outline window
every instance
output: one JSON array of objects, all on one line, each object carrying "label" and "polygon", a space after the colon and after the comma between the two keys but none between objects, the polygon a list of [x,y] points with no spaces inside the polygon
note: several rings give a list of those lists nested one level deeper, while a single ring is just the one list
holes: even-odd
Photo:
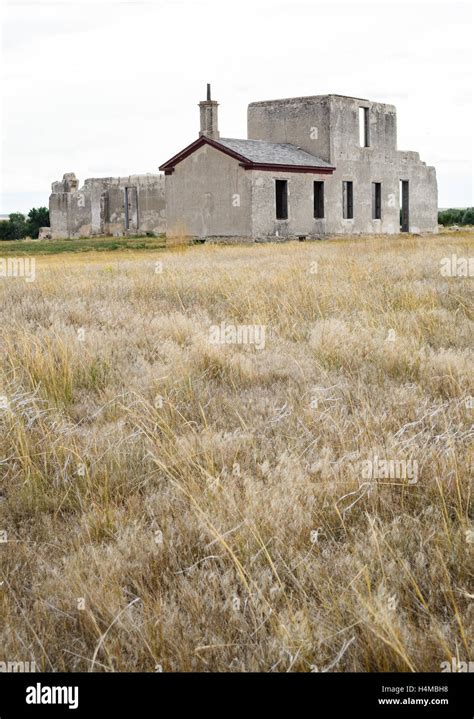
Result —
[{"label": "window", "polygon": [[104,222],[109,224],[110,220],[110,211],[109,194],[107,193],[108,194],[104,194],[101,200],[102,202]]},{"label": "window", "polygon": [[276,219],[288,219],[288,180],[275,180],[276,206]]},{"label": "window", "polygon": [[369,147],[369,109],[365,107],[359,107],[359,142],[361,147]]},{"label": "window", "polygon": [[372,185],[372,218],[377,220],[381,220],[381,183],[375,182]]},{"label": "window", "polygon": [[408,180],[400,180],[400,191],[401,199],[400,216],[401,232],[409,232],[409,228],[410,224],[409,219],[409,184]]},{"label": "window", "polygon": [[320,219],[324,218],[324,181],[314,181],[314,219]]},{"label": "window", "polygon": [[353,181],[343,181],[343,219],[353,219]]}]

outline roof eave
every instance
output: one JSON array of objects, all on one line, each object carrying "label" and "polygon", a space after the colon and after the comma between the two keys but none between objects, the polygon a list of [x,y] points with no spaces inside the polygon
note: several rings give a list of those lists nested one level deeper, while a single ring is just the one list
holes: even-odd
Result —
[{"label": "roof eave", "polygon": [[241,163],[245,170],[251,170],[276,171],[287,172],[310,173],[325,174],[332,174],[336,168],[332,166],[312,166],[287,164],[265,163],[252,163],[248,162],[246,163]]}]

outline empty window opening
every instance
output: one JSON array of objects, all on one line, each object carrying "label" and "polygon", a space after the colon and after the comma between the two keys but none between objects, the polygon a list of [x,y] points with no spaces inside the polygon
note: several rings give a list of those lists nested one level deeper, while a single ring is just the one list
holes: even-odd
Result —
[{"label": "empty window opening", "polygon": [[314,219],[320,219],[324,218],[324,181],[314,181]]},{"label": "empty window opening", "polygon": [[375,181],[372,185],[372,218],[376,220],[381,220],[381,183]]},{"label": "empty window opening", "polygon": [[275,183],[276,211],[276,219],[288,219],[288,180],[276,180]]},{"label": "empty window opening", "polygon": [[343,219],[353,219],[353,181],[343,181]]},{"label": "empty window opening", "polygon": [[406,180],[400,180],[400,223],[402,232],[409,232],[409,182]]},{"label": "empty window opening", "polygon": [[369,147],[369,109],[365,107],[359,107],[359,142],[361,147]]},{"label": "empty window opening", "polygon": [[105,192],[101,197],[101,209],[103,221],[106,223],[110,223],[110,210],[109,195]]},{"label": "empty window opening", "polygon": [[125,212],[125,229],[129,230],[129,189],[127,186],[124,190],[125,198],[124,202]]}]

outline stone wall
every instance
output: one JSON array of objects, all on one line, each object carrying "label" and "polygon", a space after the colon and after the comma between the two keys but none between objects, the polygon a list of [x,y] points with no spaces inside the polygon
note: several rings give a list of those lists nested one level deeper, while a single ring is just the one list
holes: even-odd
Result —
[{"label": "stone wall", "polygon": [[[330,180],[330,176],[326,174],[252,170],[248,172],[252,180],[252,236],[256,239],[262,240],[270,238],[279,239],[289,239],[301,236],[312,238],[318,237],[326,233],[326,219],[314,219],[314,213],[313,186],[315,181],[323,181],[326,185]],[[275,180],[287,180],[288,194],[288,219],[284,220],[276,219]]]},{"label": "stone wall", "polygon": [[164,175],[134,175],[116,178],[99,178],[87,179],[80,189],[78,180],[73,173],[65,173],[62,181],[53,183],[49,203],[51,232],[52,238],[74,238],[98,235],[111,235],[118,236],[151,233],[158,234],[165,232],[166,227]]}]

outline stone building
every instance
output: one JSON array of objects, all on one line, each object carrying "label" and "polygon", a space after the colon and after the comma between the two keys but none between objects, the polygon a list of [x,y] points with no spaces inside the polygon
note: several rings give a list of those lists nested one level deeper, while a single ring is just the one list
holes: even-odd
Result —
[{"label": "stone building", "polygon": [[[166,228],[164,179],[163,175],[133,175],[128,177],[91,179],[86,179],[83,187],[79,188],[79,182],[74,173],[66,173],[61,181],[52,183],[52,193],[49,198],[50,234],[52,238],[73,238],[100,235],[128,235],[151,233],[156,234],[163,233]],[[46,229],[42,233],[46,237]]]},{"label": "stone building", "polygon": [[397,150],[396,111],[394,106],[335,94],[250,103],[248,110],[248,139],[221,138],[218,128],[218,103],[211,99],[209,85],[207,99],[200,103],[200,137],[159,167],[165,174],[167,235],[184,234],[199,238],[239,238],[262,239],[319,237],[326,234],[394,234],[400,232],[437,232],[437,186],[435,169],[420,161],[418,153]]}]

